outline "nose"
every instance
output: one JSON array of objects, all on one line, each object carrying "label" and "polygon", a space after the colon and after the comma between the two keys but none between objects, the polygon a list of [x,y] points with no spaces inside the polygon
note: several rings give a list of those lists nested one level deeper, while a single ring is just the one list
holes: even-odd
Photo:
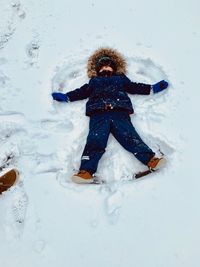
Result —
[{"label": "nose", "polygon": [[112,67],[108,66],[103,66],[100,71],[101,72],[105,70],[113,72],[111,71],[113,71]]}]

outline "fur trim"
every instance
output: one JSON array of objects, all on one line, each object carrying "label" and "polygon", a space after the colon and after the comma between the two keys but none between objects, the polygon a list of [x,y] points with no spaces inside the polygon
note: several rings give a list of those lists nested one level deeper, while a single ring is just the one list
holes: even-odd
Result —
[{"label": "fur trim", "polygon": [[111,58],[116,64],[117,68],[116,73],[119,74],[126,74],[127,70],[127,64],[125,59],[124,56],[114,49],[109,48],[105,47],[106,48],[100,48],[98,49],[89,57],[87,65],[87,73],[89,78],[92,78],[97,76],[96,67],[96,63],[98,59],[104,56],[107,56]]}]

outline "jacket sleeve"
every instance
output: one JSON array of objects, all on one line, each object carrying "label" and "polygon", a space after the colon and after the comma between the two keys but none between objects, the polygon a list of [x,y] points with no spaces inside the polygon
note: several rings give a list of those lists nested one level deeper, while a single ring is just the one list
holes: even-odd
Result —
[{"label": "jacket sleeve", "polygon": [[124,75],[125,83],[125,91],[130,94],[136,94],[145,95],[149,95],[151,90],[151,88],[152,86],[147,84],[132,82],[129,78]]},{"label": "jacket sleeve", "polygon": [[89,97],[91,93],[91,86],[90,88],[89,84],[85,84],[82,86],[81,87],[69,92],[66,94],[70,102],[77,101],[77,100],[81,100],[85,99]]}]

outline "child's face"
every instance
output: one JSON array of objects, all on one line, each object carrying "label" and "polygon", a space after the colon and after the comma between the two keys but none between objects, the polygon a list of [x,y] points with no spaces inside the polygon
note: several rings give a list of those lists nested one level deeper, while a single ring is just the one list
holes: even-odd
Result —
[{"label": "child's face", "polygon": [[105,70],[108,71],[113,72],[113,71],[112,67],[108,66],[102,66],[102,67],[99,72],[101,73],[101,72]]}]

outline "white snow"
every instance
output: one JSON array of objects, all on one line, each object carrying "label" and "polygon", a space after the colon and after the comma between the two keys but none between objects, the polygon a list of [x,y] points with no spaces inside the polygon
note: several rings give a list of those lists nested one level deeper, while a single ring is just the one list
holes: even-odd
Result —
[{"label": "white snow", "polygon": [[[195,0],[129,1],[80,1],[60,0],[56,1],[38,0],[0,0],[0,142],[1,146],[0,163],[10,154],[15,155],[10,164],[20,170],[20,183],[0,196],[0,267],[30,267],[35,266],[62,267],[66,266],[75,267],[83,266],[108,267],[114,266],[139,267],[199,267],[200,219],[199,205],[200,197],[200,181],[198,173],[199,143],[199,95],[200,29],[199,2]],[[87,137],[89,118],[85,116],[85,108],[86,100],[67,104],[52,102],[51,93],[55,91],[67,92],[79,87],[88,81],[86,70],[87,60],[91,53],[101,46],[110,46],[115,48],[125,55],[128,63],[128,77],[134,81],[153,84],[162,79],[168,80],[170,84],[169,89],[157,95],[143,96],[130,96],[135,109],[135,115],[131,116],[133,124],[147,144],[155,150],[164,152],[168,160],[166,168],[159,172],[137,181],[130,181],[133,173],[144,168],[133,156],[126,151],[110,135],[107,150],[99,164],[98,175],[106,180],[107,184],[79,186],[70,182],[70,177],[79,167],[81,155]]]}]

